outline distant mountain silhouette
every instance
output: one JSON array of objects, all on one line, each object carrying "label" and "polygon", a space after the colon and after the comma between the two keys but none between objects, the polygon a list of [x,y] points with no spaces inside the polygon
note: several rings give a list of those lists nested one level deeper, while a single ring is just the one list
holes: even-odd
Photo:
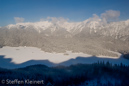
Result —
[{"label": "distant mountain silhouette", "polygon": [[125,65],[129,65],[129,60],[128,60],[124,58],[123,57],[122,55],[119,59],[105,58],[100,58],[95,56],[87,57],[78,57],[75,59],[71,59],[67,61],[57,64],[51,62],[47,60],[30,60],[26,62],[20,64],[16,64],[12,62],[11,63],[12,59],[10,58],[4,58],[5,56],[4,55],[0,55],[0,67],[2,68],[6,68],[11,69],[24,67],[32,65],[41,64],[45,65],[50,67],[59,65],[68,66],[74,64],[82,63],[83,64],[90,64],[100,62],[108,62],[108,61],[113,64],[120,64],[121,63]]}]

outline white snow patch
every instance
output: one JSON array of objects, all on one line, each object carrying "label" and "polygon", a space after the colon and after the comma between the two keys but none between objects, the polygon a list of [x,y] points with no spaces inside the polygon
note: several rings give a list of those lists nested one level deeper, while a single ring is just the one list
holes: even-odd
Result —
[{"label": "white snow patch", "polygon": [[85,57],[92,56],[87,54],[81,53],[73,53],[70,51],[65,52],[68,54],[66,55],[63,53],[52,53],[41,51],[41,49],[33,47],[11,47],[5,46],[7,47],[0,48],[0,55],[5,55],[5,58],[12,58],[12,62],[17,63],[15,64],[19,64],[30,60],[49,60],[51,62],[56,63],[60,63],[68,60],[72,58],[75,59],[76,59],[76,57],[80,56]]}]

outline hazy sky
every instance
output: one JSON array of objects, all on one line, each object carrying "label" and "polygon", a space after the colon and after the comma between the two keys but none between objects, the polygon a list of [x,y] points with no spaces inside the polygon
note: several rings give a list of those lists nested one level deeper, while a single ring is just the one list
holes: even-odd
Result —
[{"label": "hazy sky", "polygon": [[[115,10],[115,11],[119,12],[120,16],[119,15],[119,20],[125,20],[129,19],[129,0],[0,0],[0,26],[4,26],[10,24],[15,24],[15,22],[35,22],[39,21],[48,17],[59,17],[68,18],[70,22],[71,21],[82,21],[87,19],[91,17],[92,17],[93,13],[94,14],[101,16],[100,15],[102,16],[102,13],[104,13],[109,10]],[[111,15],[111,11],[110,12]]]}]

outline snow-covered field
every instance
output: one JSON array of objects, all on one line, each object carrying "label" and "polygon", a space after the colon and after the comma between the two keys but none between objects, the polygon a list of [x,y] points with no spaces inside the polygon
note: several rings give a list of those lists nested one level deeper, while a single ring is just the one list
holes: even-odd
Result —
[{"label": "snow-covered field", "polygon": [[[83,57],[85,58],[93,56],[91,55],[90,55],[82,53],[73,53],[70,51],[65,52],[67,53],[54,53],[56,52],[51,53],[45,52],[38,48],[32,47],[13,47],[5,46],[7,47],[0,48],[0,55],[5,55],[4,59],[5,58],[10,58],[13,60],[10,62],[14,62],[16,64],[20,64],[30,60],[48,60],[53,63],[61,63],[68,60],[72,59],[76,59],[78,57]],[[111,57],[101,56],[98,58],[106,58],[119,59],[119,57]],[[125,60],[127,59],[122,58]]]}]

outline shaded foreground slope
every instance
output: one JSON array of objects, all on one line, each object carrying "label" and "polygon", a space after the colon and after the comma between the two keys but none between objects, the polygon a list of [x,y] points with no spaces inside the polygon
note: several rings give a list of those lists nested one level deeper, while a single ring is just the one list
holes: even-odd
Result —
[{"label": "shaded foreground slope", "polygon": [[[67,67],[63,66],[50,67],[43,65],[36,65],[28,66],[23,68],[15,69],[4,69],[0,68],[0,80],[4,80],[8,79],[13,80],[17,79],[20,80],[27,80],[25,79],[34,80],[43,80],[44,82],[44,83],[39,85],[44,86],[90,86],[88,85],[93,86],[129,86],[129,75],[128,70],[129,72],[129,66],[126,66],[122,64],[118,65],[113,65],[108,62],[107,63],[101,62],[97,62],[99,63],[89,64],[80,64],[72,65]],[[23,84],[19,84],[22,86],[23,86]],[[0,84],[3,85],[1,82]],[[25,84],[28,85],[30,84]],[[12,85],[7,85],[10,86]],[[18,86],[17,84],[16,86]]]},{"label": "shaded foreground slope", "polygon": [[[49,67],[54,67],[59,65],[68,66],[75,64],[81,63],[86,64],[90,64],[100,62],[106,62],[104,63],[108,62],[112,63],[114,65],[115,64],[119,64],[120,66],[121,63],[128,66],[129,64],[129,60],[124,58],[122,57],[124,56],[119,56],[121,57],[117,59],[109,58],[102,58],[94,56],[88,57],[83,57],[79,56],[81,57],[77,57],[74,59],[70,59],[68,60],[57,64],[49,61],[50,60],[30,60],[20,64],[17,64],[12,62],[12,58],[5,58],[5,56],[4,55],[0,55],[0,67],[3,68],[11,69],[25,67],[31,65],[41,64],[45,65]],[[54,58],[57,60],[59,59]]]}]

